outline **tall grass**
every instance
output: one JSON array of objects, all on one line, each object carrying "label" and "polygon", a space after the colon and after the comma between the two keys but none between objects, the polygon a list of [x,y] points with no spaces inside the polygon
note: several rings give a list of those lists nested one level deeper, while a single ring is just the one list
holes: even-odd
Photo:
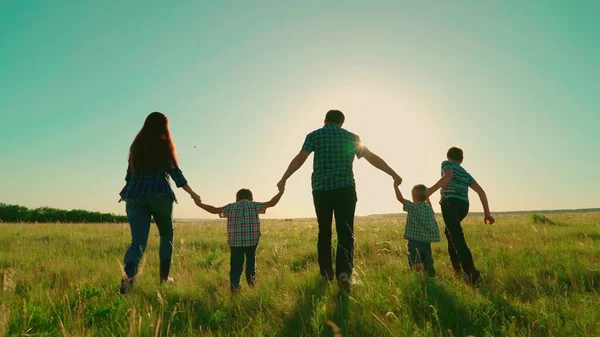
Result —
[{"label": "tall grass", "polygon": [[128,225],[88,224],[0,224],[0,336],[325,336],[599,336],[600,329],[600,214],[554,214],[551,221],[537,221],[529,216],[501,216],[495,226],[484,226],[480,218],[467,218],[464,228],[477,265],[483,273],[481,283],[475,288],[467,287],[451,270],[444,242],[433,245],[438,278],[430,279],[408,270],[406,244],[402,237],[404,220],[387,217],[357,219],[354,286],[350,295],[339,294],[337,286],[320,280],[316,258],[316,224],[313,220],[265,221],[257,258],[257,288],[244,288],[238,297],[230,295],[228,281],[229,257],[224,223],[219,221],[176,224],[176,240],[172,274],[176,282],[167,286],[158,286],[157,230],[153,230],[134,291],[126,296],[118,295],[122,256],[130,239]]}]

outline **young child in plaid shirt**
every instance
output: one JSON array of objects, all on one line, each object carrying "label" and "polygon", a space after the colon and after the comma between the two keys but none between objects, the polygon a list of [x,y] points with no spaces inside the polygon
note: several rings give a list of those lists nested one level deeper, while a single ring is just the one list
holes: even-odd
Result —
[{"label": "young child in plaid shirt", "polygon": [[274,207],[279,201],[283,194],[283,189],[268,202],[254,202],[252,192],[247,189],[240,189],[236,195],[236,202],[228,204],[219,208],[204,204],[199,200],[194,200],[197,206],[212,214],[217,214],[222,218],[227,218],[227,224],[228,244],[231,250],[230,273],[230,284],[232,292],[240,289],[240,280],[244,265],[244,260],[246,260],[246,279],[249,286],[254,288],[255,282],[255,261],[257,245],[261,236],[259,214],[265,214],[267,208]]},{"label": "young child in plaid shirt", "polygon": [[435,272],[432,255],[431,242],[440,242],[440,237],[439,230],[432,207],[427,201],[428,194],[427,187],[423,185],[417,185],[412,188],[412,196],[413,202],[405,199],[399,189],[399,184],[395,183],[394,186],[397,199],[403,204],[403,210],[407,212],[407,216],[404,237],[408,241],[409,261],[410,267],[416,270],[423,270],[431,277],[435,277]]}]

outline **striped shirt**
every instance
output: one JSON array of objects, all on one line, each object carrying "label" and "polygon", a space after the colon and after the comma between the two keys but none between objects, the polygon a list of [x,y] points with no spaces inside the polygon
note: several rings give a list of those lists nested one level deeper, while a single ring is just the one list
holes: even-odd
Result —
[{"label": "striped shirt", "polygon": [[353,171],[353,165],[354,157],[361,158],[363,155],[364,148],[360,146],[361,140],[358,136],[334,124],[327,124],[322,128],[314,131],[307,135],[301,150],[315,153],[314,158],[312,180],[312,187],[314,191],[326,191],[346,187],[355,187],[355,181]]},{"label": "striped shirt", "polygon": [[255,202],[247,200],[241,200],[237,202],[229,204],[221,208],[221,217],[227,218],[227,224],[228,244],[232,247],[249,247],[257,245],[261,236],[259,214],[265,214],[266,208],[265,203]]},{"label": "striped shirt", "polygon": [[170,185],[169,176],[173,179],[177,187],[181,187],[187,184],[187,181],[182,172],[176,164],[172,162],[168,165],[162,168],[150,169],[141,169],[136,173],[134,175],[130,167],[128,167],[125,179],[126,184],[120,193],[120,196],[124,198],[131,197],[142,197],[160,194],[170,194],[174,196],[173,190]]},{"label": "striped shirt", "polygon": [[441,201],[452,198],[459,199],[464,201],[469,202],[468,195],[468,189],[475,181],[473,177],[459,164],[448,161],[444,161],[441,166],[442,176],[447,169],[451,169],[453,173],[453,178],[446,186],[441,188]]},{"label": "striped shirt", "polygon": [[424,202],[415,203],[408,200],[405,200],[403,208],[407,213],[407,217],[404,236],[404,239],[413,241],[428,242],[440,242],[440,237],[439,228],[435,218],[435,215],[432,207]]}]

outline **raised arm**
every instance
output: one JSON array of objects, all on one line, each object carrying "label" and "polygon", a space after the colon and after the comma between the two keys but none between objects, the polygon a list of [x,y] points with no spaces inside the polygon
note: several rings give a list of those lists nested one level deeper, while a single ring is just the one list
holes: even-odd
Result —
[{"label": "raised arm", "polygon": [[204,204],[198,199],[194,199],[195,204],[199,207],[208,212],[212,214],[220,214],[222,213],[222,209],[209,205]]},{"label": "raised arm", "polygon": [[443,187],[444,187],[452,180],[453,176],[453,172],[451,168],[449,168],[445,170],[443,175],[438,182],[437,182],[432,186],[428,189],[428,197],[432,195],[438,190]]},{"label": "raised arm", "polygon": [[307,151],[301,150],[290,163],[286,171],[281,179],[277,185],[280,192],[284,190],[287,179],[293,175],[305,162],[310,154],[311,153]]},{"label": "raised arm", "polygon": [[397,200],[401,203],[404,204],[405,202],[405,200],[399,188],[399,184],[395,183],[394,182],[394,187]]},{"label": "raised arm", "polygon": [[284,192],[282,189],[278,194],[277,194],[269,201],[265,203],[265,208],[268,208],[276,206],[280,200]]},{"label": "raised arm", "polygon": [[490,225],[495,223],[495,220],[491,214],[488,201],[487,196],[485,192],[482,188],[477,182],[473,182],[470,186],[479,196],[481,202],[484,210],[484,221],[486,224],[490,224]]},{"label": "raised arm", "polygon": [[371,165],[388,174],[394,179],[394,183],[399,185],[402,181],[402,179],[384,160],[374,153],[369,150],[365,148],[363,156]]}]

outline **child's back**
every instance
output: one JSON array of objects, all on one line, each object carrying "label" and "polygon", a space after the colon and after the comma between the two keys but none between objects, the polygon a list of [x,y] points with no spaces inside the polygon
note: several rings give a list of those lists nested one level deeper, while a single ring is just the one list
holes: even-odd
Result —
[{"label": "child's back", "polygon": [[252,201],[244,199],[229,204],[221,208],[221,217],[227,218],[227,224],[228,244],[232,247],[248,247],[257,245],[261,237],[259,214],[265,214],[265,203]]},{"label": "child's back", "polygon": [[227,218],[227,226],[228,244],[231,250],[230,275],[230,283],[232,291],[237,291],[240,287],[240,279],[244,265],[244,260],[246,263],[246,279],[249,286],[253,287],[255,283],[255,273],[256,251],[261,236],[259,214],[265,214],[267,208],[274,207],[279,201],[284,192],[282,190],[268,202],[254,202],[252,192],[247,189],[240,189],[236,195],[236,202],[228,204],[220,208],[205,204],[198,200],[195,201],[197,206],[205,210],[210,213],[217,214],[223,218]]},{"label": "child's back", "polygon": [[475,180],[461,165],[463,158],[463,152],[460,148],[452,147],[447,151],[447,160],[442,163],[442,178],[430,188],[428,194],[430,195],[441,188],[441,198],[440,203],[445,225],[445,232],[448,242],[448,251],[453,268],[456,274],[466,274],[467,279],[470,283],[474,283],[479,279],[480,273],[475,266],[471,252],[466,242],[461,224],[462,220],[469,214],[469,204],[468,191],[470,187],[479,195],[484,211],[484,222],[492,225],[495,221],[490,212],[487,197],[484,191]]}]

